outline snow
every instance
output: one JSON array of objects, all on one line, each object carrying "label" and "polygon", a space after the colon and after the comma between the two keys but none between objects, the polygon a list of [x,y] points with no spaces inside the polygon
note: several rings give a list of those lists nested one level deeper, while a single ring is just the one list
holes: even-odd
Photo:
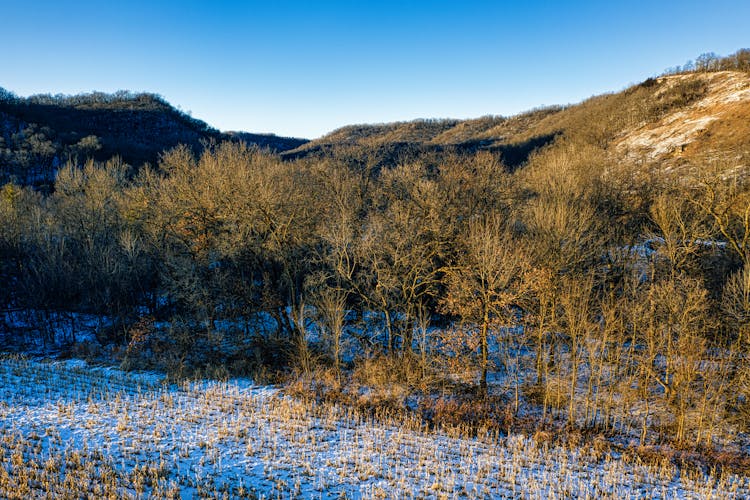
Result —
[{"label": "snow", "polygon": [[16,344],[23,347],[25,352],[39,354],[56,349],[63,345],[79,342],[96,342],[96,332],[111,325],[111,320],[103,316],[61,311],[46,311],[29,309],[27,310],[6,310],[0,312],[0,340],[6,345],[11,345],[10,341],[4,338],[6,334]]},{"label": "snow", "polygon": [[[656,497],[706,498],[710,497],[739,498],[750,496],[748,478],[727,475],[720,478],[681,474],[669,464],[658,468],[626,462],[614,452],[600,456],[593,450],[556,448],[523,436],[482,436],[470,439],[423,429],[418,422],[398,419],[374,421],[350,409],[306,403],[285,396],[277,388],[257,386],[245,378],[225,382],[201,381],[168,386],[157,373],[127,374],[110,368],[92,367],[80,361],[49,363],[7,358],[0,360],[0,497],[9,492],[2,490],[4,472],[17,479],[23,471],[54,462],[55,457],[78,457],[93,464],[90,481],[107,473],[117,485],[117,497],[235,497],[364,498],[589,497],[651,498]],[[39,482],[33,496],[44,496],[44,483]],[[17,450],[23,450],[23,465],[13,461]],[[65,466],[59,474],[71,474]]]},{"label": "snow", "polygon": [[719,118],[715,116],[704,116],[697,118],[688,118],[687,113],[675,113],[657,129],[648,129],[630,136],[628,146],[637,148],[650,149],[648,155],[652,158],[656,158],[673,151],[679,147],[690,142],[712,122]]},{"label": "snow", "polygon": [[[671,112],[654,123],[648,123],[643,126],[629,132],[618,141],[617,149],[628,152],[635,160],[645,154],[647,158],[654,160],[679,151],[685,146],[696,140],[702,132],[706,131],[711,123],[722,120],[740,104],[750,102],[750,81],[742,74],[730,72],[709,73],[702,77],[710,87],[707,95],[682,110]],[[685,79],[695,78],[694,75],[667,76],[664,80],[670,87]]]}]

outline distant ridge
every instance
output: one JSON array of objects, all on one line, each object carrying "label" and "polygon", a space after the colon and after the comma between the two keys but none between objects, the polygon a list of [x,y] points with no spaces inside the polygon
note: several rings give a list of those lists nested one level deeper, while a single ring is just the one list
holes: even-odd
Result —
[{"label": "distant ridge", "polygon": [[20,98],[0,87],[0,184],[10,179],[26,184],[43,184],[51,182],[56,167],[70,158],[106,160],[117,155],[130,165],[157,164],[160,153],[182,143],[198,151],[209,141],[242,141],[276,152],[287,160],[332,156],[345,159],[353,164],[392,165],[427,155],[460,154],[487,151],[498,155],[511,171],[525,164],[533,153],[561,138],[579,138],[600,148],[617,165],[639,165],[642,169],[672,171],[706,158],[731,157],[735,167],[750,163],[750,51],[742,50],[727,59],[716,59],[641,82],[620,91],[592,97],[578,104],[539,108],[510,117],[488,116],[468,120],[428,119],[382,124],[344,126],[314,141],[245,132],[221,132],[177,109],[157,94],[125,92],[110,94],[96,92],[74,96],[42,95]]}]

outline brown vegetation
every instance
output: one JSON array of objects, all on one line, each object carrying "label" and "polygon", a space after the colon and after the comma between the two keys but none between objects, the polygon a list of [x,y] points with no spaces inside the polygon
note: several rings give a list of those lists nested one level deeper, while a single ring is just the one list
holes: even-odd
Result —
[{"label": "brown vegetation", "polygon": [[[0,190],[0,278],[0,297],[4,310],[89,313],[109,320],[109,328],[100,329],[100,343],[118,345],[128,364],[138,366],[137,357],[168,357],[170,368],[184,373],[229,372],[283,373],[320,398],[339,397],[362,406],[403,406],[419,395],[432,419],[496,420],[504,427],[518,422],[624,437],[644,446],[659,445],[710,450],[747,430],[750,411],[750,368],[747,363],[750,316],[750,193],[741,151],[722,146],[723,164],[708,164],[703,157],[681,157],[688,165],[676,184],[651,175],[654,171],[615,153],[623,130],[660,120],[709,96],[716,83],[700,74],[662,78],[564,110],[543,110],[511,120],[486,119],[474,129],[486,131],[523,122],[517,140],[548,134],[554,138],[512,173],[492,151],[407,157],[383,169],[372,145],[356,154],[285,161],[267,152],[233,142],[208,145],[200,155],[183,145],[162,154],[158,167],[131,175],[123,162],[71,164],[59,171],[52,195],[9,183]],[[453,122],[438,121],[382,128],[383,138],[394,132],[445,138]],[[40,326],[37,332],[16,333],[15,341],[51,339]]]}]

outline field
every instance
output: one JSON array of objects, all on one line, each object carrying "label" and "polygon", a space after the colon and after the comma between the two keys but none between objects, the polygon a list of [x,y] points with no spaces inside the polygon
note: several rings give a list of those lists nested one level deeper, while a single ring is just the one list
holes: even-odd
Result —
[{"label": "field", "polygon": [[446,431],[427,430],[419,421],[403,417],[374,421],[352,410],[334,406],[303,403],[272,388],[255,386],[249,380],[203,381],[179,384],[164,384],[159,374],[131,374],[74,361],[52,363],[8,357],[0,360],[0,497],[5,498],[371,498],[563,498],[746,498],[750,493],[748,478],[725,474],[684,473],[667,461],[656,467],[594,446],[570,449],[557,447],[523,436],[482,436],[470,438]]}]

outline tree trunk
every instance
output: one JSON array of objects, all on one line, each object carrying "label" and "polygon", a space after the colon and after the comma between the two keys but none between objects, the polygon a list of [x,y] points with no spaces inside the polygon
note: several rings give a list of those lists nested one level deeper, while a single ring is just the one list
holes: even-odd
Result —
[{"label": "tree trunk", "polygon": [[483,321],[480,332],[480,352],[481,362],[480,360],[481,367],[480,390],[482,396],[486,396],[488,391],[487,390],[488,360],[488,339],[489,317],[489,313],[485,307]]}]

